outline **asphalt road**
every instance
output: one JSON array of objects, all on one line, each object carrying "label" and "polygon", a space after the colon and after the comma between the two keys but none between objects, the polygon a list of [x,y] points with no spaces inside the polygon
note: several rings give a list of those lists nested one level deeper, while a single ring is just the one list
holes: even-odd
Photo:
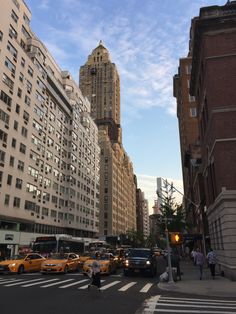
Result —
[{"label": "asphalt road", "polygon": [[63,314],[68,313],[73,314],[78,313],[83,314],[92,313],[101,314],[99,313],[126,314],[133,314],[141,307],[143,302],[147,299],[158,294],[157,277],[153,278],[139,274],[128,277],[123,276],[122,272],[115,275],[107,276],[102,276],[102,287],[100,292],[94,287],[88,291],[87,286],[90,279],[79,273],[63,275],[49,275],[45,276],[40,274],[4,275],[0,275],[0,305],[1,313],[13,314],[25,314],[29,313],[40,314],[44,313],[49,314]]}]

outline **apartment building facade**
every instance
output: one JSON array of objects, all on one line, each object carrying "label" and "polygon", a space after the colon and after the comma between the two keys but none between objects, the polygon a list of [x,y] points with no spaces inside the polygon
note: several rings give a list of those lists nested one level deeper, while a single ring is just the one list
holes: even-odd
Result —
[{"label": "apartment building facade", "polygon": [[[201,163],[199,168],[203,181],[203,188],[199,193],[200,202],[204,207],[204,211],[207,216],[211,246],[216,251],[220,270],[229,278],[236,281],[236,253],[235,249],[236,239],[236,225],[235,221],[236,215],[236,162],[234,157],[236,152],[236,129],[235,125],[236,117],[236,108],[235,104],[236,94],[235,87],[236,53],[235,49],[236,35],[236,1],[228,1],[224,6],[213,6],[201,8],[199,16],[192,19],[190,34],[190,46],[189,53],[192,57],[192,66],[189,92],[196,100]],[[191,181],[191,188],[194,189],[194,183]]]},{"label": "apartment building facade", "polygon": [[100,149],[98,143],[98,129],[90,115],[90,104],[83,96],[77,85],[73,80],[69,72],[60,69],[44,45],[35,35],[30,27],[31,13],[23,0],[12,0],[7,2],[1,7],[0,16],[0,183],[0,231],[2,235],[0,242],[4,244],[10,244],[4,239],[3,228],[5,233],[13,230],[19,232],[29,232],[32,238],[33,234],[50,234],[63,233],[83,237],[95,237],[98,233],[99,204],[99,167]]},{"label": "apartment building facade", "polygon": [[132,230],[136,230],[136,188],[132,163],[124,149],[122,143],[122,132],[120,124],[120,81],[118,72],[116,66],[111,60],[109,52],[101,41],[88,57],[87,62],[80,69],[80,76],[79,85],[83,95],[89,99],[91,103],[91,114],[99,129],[99,143],[101,151],[100,160],[100,213],[99,220],[101,236],[118,236]]}]

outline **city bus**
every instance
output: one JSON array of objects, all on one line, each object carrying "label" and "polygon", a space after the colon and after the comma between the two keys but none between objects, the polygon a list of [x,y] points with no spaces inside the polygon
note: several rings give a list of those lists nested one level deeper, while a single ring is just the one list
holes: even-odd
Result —
[{"label": "city bus", "polygon": [[48,256],[50,253],[67,252],[71,252],[79,254],[84,252],[85,244],[85,242],[83,238],[79,238],[73,237],[69,235],[55,235],[51,236],[44,236],[36,237],[35,241],[33,244],[33,251],[39,253],[44,256]]}]

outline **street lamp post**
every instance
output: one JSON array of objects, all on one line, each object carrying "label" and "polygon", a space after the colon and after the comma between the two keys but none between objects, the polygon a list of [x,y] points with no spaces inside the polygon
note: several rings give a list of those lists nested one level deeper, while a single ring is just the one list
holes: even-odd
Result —
[{"label": "street lamp post", "polygon": [[168,220],[168,218],[164,218],[165,220],[165,229],[166,239],[167,251],[168,267],[168,282],[169,284],[173,284],[174,283],[172,271],[171,258],[170,246],[169,241],[169,233],[167,224]]}]

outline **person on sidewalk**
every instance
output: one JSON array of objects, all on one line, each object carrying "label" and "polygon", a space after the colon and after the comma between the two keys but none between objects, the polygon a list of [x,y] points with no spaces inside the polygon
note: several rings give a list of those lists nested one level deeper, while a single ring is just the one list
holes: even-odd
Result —
[{"label": "person on sidewalk", "polygon": [[197,248],[194,260],[195,264],[198,268],[199,272],[199,279],[202,280],[202,276],[203,270],[204,261],[205,261],[203,253],[201,252],[199,248]]},{"label": "person on sidewalk", "polygon": [[178,277],[180,281],[181,280],[181,276],[180,263],[180,255],[179,257],[178,253],[174,253],[176,254],[171,255],[171,266],[175,268],[176,268],[177,272],[176,276],[177,275],[176,281]]},{"label": "person on sidewalk", "polygon": [[211,274],[213,280],[214,278],[215,280],[215,266],[217,262],[216,254],[211,247],[210,250],[207,255],[207,259]]},{"label": "person on sidewalk", "polygon": [[195,262],[195,257],[197,252],[193,247],[193,250],[191,252],[191,257],[193,261],[193,264],[196,265]]}]

